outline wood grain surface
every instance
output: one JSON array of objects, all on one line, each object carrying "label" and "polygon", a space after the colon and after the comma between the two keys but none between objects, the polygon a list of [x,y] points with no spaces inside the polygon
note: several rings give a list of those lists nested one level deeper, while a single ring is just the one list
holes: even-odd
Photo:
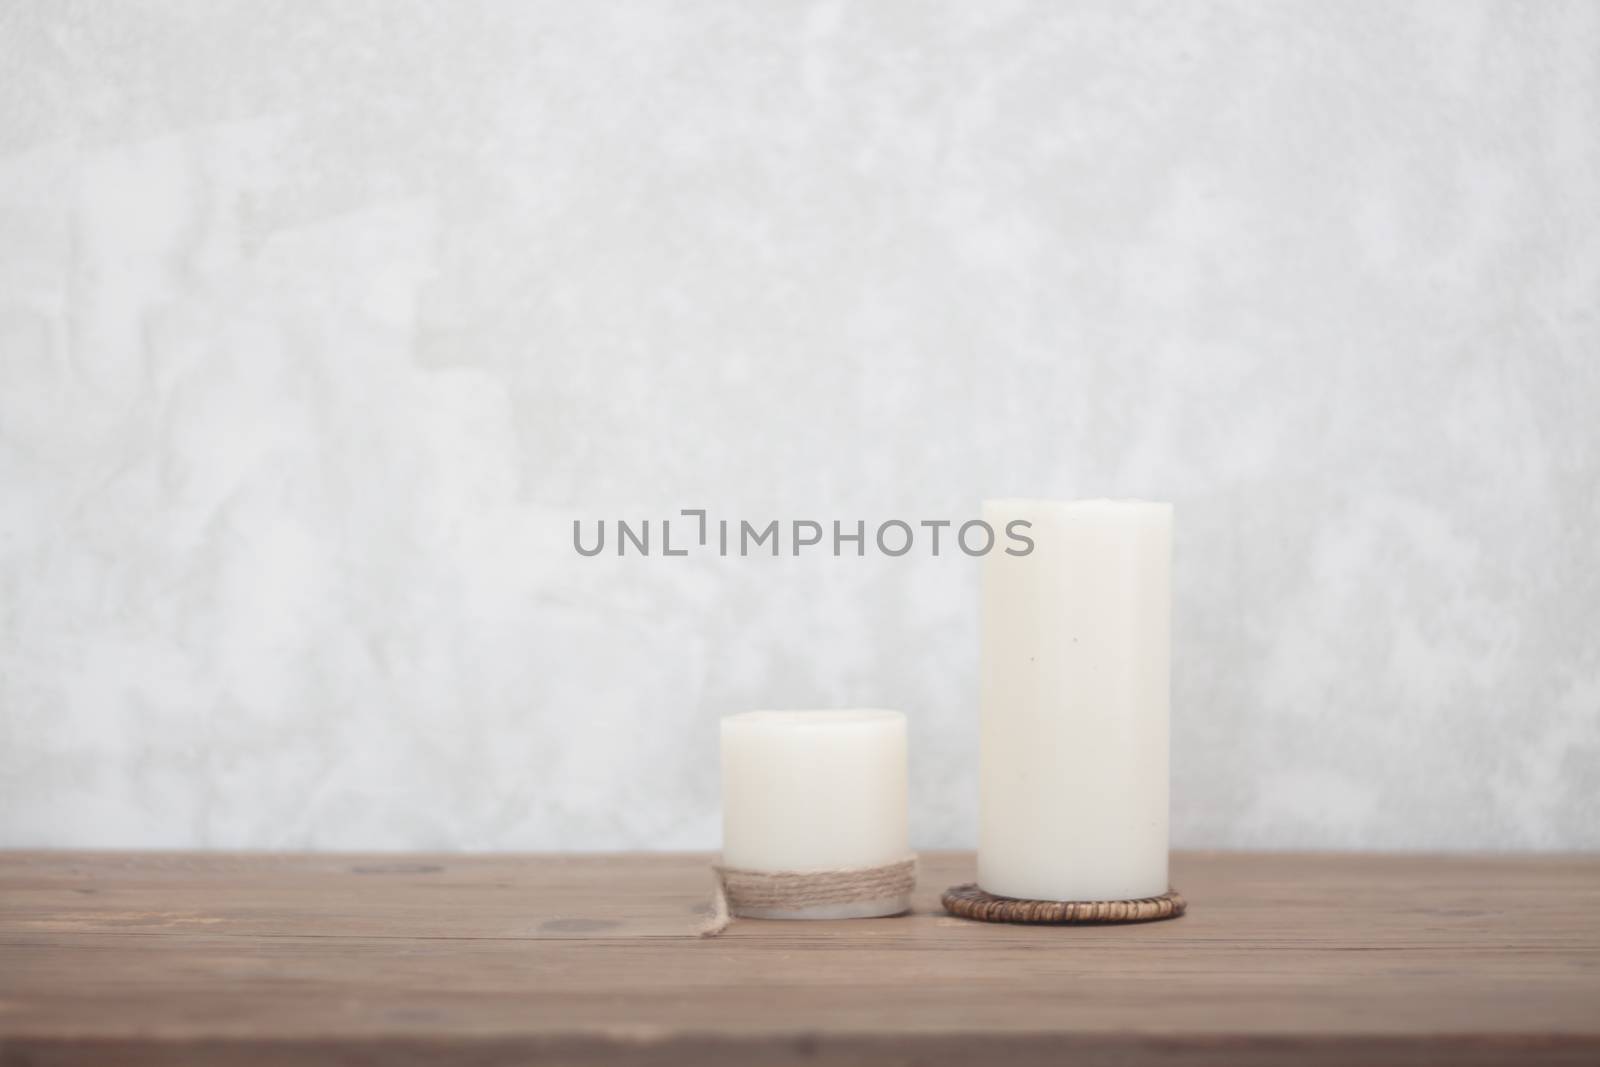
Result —
[{"label": "wood grain surface", "polygon": [[673,1064],[1244,1063],[1600,1062],[1600,857],[1177,854],[1172,876],[1191,906],[1182,919],[1120,927],[1027,927],[960,921],[939,909],[941,890],[974,877],[970,854],[924,855],[915,913],[903,918],[806,923],[736,920],[721,937],[699,938],[711,887],[706,856],[374,856],[0,852],[0,1064],[434,1064]]}]

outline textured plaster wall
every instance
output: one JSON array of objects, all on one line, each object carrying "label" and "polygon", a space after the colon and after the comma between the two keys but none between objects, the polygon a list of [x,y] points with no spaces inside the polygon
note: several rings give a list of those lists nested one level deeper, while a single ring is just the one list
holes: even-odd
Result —
[{"label": "textured plaster wall", "polygon": [[717,842],[716,717],[756,706],[888,705],[912,715],[914,837],[927,847],[975,840],[976,564],[964,557],[581,559],[571,549],[571,518],[659,517],[693,506],[738,519],[970,518],[985,495],[1144,495],[1177,502],[1173,760],[1175,843],[1188,846],[1600,848],[1600,3],[950,3],[30,3],[0,2],[0,845],[448,848],[709,847]]}]

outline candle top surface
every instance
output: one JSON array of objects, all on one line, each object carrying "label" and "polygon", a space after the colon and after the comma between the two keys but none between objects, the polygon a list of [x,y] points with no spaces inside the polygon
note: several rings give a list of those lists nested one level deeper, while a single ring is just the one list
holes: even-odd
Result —
[{"label": "candle top surface", "polygon": [[722,722],[725,727],[799,727],[804,728],[867,725],[876,725],[904,721],[904,713],[886,709],[830,709],[826,710],[757,710],[723,717]]}]

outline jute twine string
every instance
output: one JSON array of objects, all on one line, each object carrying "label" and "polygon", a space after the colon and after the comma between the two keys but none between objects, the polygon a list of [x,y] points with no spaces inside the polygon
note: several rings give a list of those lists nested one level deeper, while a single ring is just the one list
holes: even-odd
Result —
[{"label": "jute twine string", "polygon": [[885,900],[910,894],[915,884],[915,856],[894,863],[877,867],[806,871],[760,871],[713,865],[717,880],[717,892],[712,915],[701,934],[712,937],[726,927],[730,913],[754,909],[796,911],[810,907]]}]

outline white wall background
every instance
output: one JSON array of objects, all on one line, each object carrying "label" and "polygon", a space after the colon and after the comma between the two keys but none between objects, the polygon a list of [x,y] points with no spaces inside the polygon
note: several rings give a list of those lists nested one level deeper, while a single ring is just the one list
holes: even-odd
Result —
[{"label": "white wall background", "polygon": [[712,847],[716,840],[715,719],[752,706],[890,705],[913,715],[914,836],[927,847],[975,840],[976,564],[963,558],[580,560],[569,545],[571,517],[653,516],[699,505],[736,518],[969,518],[984,495],[1147,495],[1178,502],[1173,754],[1175,843],[1189,846],[1596,848],[1600,834],[1600,3],[1001,4],[137,3],[81,6],[0,2],[0,845],[448,848]]}]

